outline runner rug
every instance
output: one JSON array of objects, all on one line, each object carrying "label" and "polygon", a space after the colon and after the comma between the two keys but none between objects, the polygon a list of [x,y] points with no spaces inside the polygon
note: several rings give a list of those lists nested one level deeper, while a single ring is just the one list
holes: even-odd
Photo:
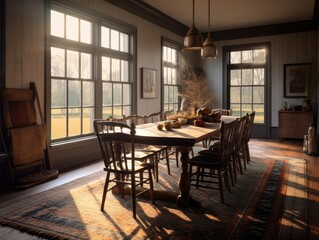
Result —
[{"label": "runner rug", "polygon": [[[190,194],[200,205],[187,208],[179,208],[174,201],[156,200],[155,205],[152,205],[150,199],[138,197],[137,202],[137,219],[132,219],[132,206],[130,196],[121,197],[108,192],[104,213],[100,211],[101,198],[105,175],[102,171],[79,179],[47,191],[32,196],[9,205],[0,210],[0,224],[41,237],[52,239],[189,239],[226,239],[238,232],[239,226],[244,225],[245,231],[241,230],[242,233],[249,234],[249,224],[242,224],[243,216],[248,212],[252,214],[256,212],[261,199],[274,172],[278,174],[279,179],[285,171],[284,163],[274,160],[254,157],[244,173],[239,176],[236,186],[232,188],[232,192],[225,191],[225,204],[220,203],[219,191],[191,188]],[[175,167],[171,163],[171,175],[166,175],[166,166],[160,166],[161,175],[159,181],[155,186],[156,190],[178,191],[178,181],[181,169]],[[274,191],[276,192],[282,181],[278,180]]]}]

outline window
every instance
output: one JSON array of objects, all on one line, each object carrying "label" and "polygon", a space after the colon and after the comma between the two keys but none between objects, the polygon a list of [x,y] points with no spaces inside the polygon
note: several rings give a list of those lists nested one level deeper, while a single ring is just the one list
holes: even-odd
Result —
[{"label": "window", "polygon": [[[58,141],[71,139],[93,134],[93,120],[96,118],[106,118],[110,116],[130,115],[132,106],[132,87],[133,81],[130,73],[131,55],[130,43],[131,31],[124,29],[119,30],[118,26],[109,25],[96,17],[76,14],[59,7],[56,10],[54,6],[51,12],[51,40],[50,45],[51,55],[50,62],[51,66],[50,75],[50,85],[51,98],[50,105],[51,111],[50,113],[51,141]],[[95,38],[100,35],[100,39]]]},{"label": "window", "polygon": [[229,106],[233,111],[233,115],[242,116],[253,111],[256,111],[255,123],[265,123],[265,104],[266,100],[265,96],[266,88],[266,55],[267,49],[264,47],[260,47],[256,48],[250,48],[238,50],[228,50],[227,55],[228,62],[227,64],[229,100]]},{"label": "window", "polygon": [[179,50],[178,46],[164,40],[162,45],[163,45],[162,53],[163,65],[162,69],[163,73],[163,87],[164,91],[163,96],[163,103],[162,105],[163,111],[174,111],[174,112],[178,111],[178,107],[180,100],[178,94],[180,89],[179,70]]}]

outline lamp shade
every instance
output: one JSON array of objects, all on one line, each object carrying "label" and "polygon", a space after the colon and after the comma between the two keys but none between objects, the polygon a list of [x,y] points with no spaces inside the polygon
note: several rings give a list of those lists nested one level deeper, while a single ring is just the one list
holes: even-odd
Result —
[{"label": "lamp shade", "polygon": [[196,28],[194,23],[193,23],[191,28],[188,31],[185,37],[184,38],[184,50],[201,50],[203,45],[203,40],[202,36],[197,28]]},{"label": "lamp shade", "polygon": [[217,49],[215,45],[213,40],[209,34],[208,36],[204,42],[203,44],[203,48],[201,50],[201,56],[204,58],[217,58]]}]

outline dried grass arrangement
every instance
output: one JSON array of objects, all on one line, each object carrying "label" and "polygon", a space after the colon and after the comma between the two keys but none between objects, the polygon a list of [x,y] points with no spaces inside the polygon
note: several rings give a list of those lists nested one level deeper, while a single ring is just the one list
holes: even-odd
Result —
[{"label": "dried grass arrangement", "polygon": [[183,91],[179,93],[179,97],[180,95],[184,101],[185,106],[183,110],[187,111],[188,110],[195,110],[195,112],[198,108],[207,107],[211,109],[212,109],[216,101],[210,89],[207,78],[204,72],[194,73],[196,72],[192,72],[188,74],[188,79],[184,79],[183,82]]}]

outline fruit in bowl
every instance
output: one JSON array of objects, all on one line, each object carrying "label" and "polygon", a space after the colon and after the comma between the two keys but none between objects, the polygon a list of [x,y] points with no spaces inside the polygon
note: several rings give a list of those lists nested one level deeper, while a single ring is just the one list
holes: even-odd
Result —
[{"label": "fruit in bowl", "polygon": [[205,126],[205,121],[198,119],[194,121],[194,125],[196,126],[203,127]]}]

